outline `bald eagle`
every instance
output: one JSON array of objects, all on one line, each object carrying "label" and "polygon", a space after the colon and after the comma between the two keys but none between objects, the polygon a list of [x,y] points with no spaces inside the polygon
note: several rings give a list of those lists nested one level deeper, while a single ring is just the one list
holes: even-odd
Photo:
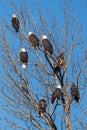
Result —
[{"label": "bald eagle", "polygon": [[61,89],[62,89],[60,85],[57,86],[57,87],[53,92],[51,96],[51,100],[52,104],[60,99],[62,94]]},{"label": "bald eagle", "polygon": [[61,70],[64,64],[64,53],[62,53],[56,58],[54,66],[54,74],[57,74],[59,70],[60,71]]},{"label": "bald eagle", "polygon": [[34,47],[36,49],[40,48],[39,47],[39,40],[36,35],[31,32],[28,33],[29,39],[29,41],[32,47]]},{"label": "bald eagle", "polygon": [[43,97],[39,102],[38,106],[39,104],[39,114],[40,116],[42,112],[43,114],[46,110],[46,105],[47,107],[46,101]]},{"label": "bald eagle", "polygon": [[16,33],[19,31],[19,27],[20,23],[17,17],[16,18],[16,14],[13,14],[12,17],[11,21],[12,23],[13,28],[15,29]]},{"label": "bald eagle", "polygon": [[77,102],[79,102],[80,95],[79,97],[79,91],[76,85],[74,84],[76,83],[71,82],[71,95],[72,99],[73,99]]},{"label": "bald eagle", "polygon": [[45,50],[45,54],[47,54],[52,55],[53,51],[53,48],[51,44],[46,35],[42,35],[44,36],[41,36],[43,46]]},{"label": "bald eagle", "polygon": [[20,55],[19,53],[20,57],[20,60],[22,64],[22,68],[24,68],[25,70],[26,66],[27,62],[28,64],[28,54],[25,49],[26,48],[21,48],[20,51]]}]

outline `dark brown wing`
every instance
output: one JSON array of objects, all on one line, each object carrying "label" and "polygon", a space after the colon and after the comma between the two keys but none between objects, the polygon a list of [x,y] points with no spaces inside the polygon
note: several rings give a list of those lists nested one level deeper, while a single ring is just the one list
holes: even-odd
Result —
[{"label": "dark brown wing", "polygon": [[71,89],[71,97],[77,101],[78,103],[80,96],[79,95],[79,91],[77,87],[76,86],[72,86]]},{"label": "dark brown wing", "polygon": [[12,25],[13,27],[16,31],[17,33],[19,31],[19,27],[20,23],[18,19],[16,18],[12,18],[11,22],[12,20]]},{"label": "dark brown wing", "polygon": [[41,112],[45,112],[46,110],[46,100],[45,99],[41,99],[39,102],[39,109]]},{"label": "dark brown wing", "polygon": [[35,46],[39,47],[39,39],[35,36],[37,35],[31,34],[29,37],[29,41],[32,46],[37,47]]},{"label": "dark brown wing", "polygon": [[64,60],[64,53],[60,53],[59,57],[63,60]]},{"label": "dark brown wing", "polygon": [[55,61],[57,65],[58,64],[62,66],[64,63],[64,54],[62,52],[56,59]]},{"label": "dark brown wing", "polygon": [[61,93],[61,89],[57,88],[56,88],[52,94],[51,101],[53,103],[55,102],[53,101],[60,99]]},{"label": "dark brown wing", "polygon": [[74,82],[71,82],[71,96],[74,97],[75,97],[77,90],[77,88]]},{"label": "dark brown wing", "polygon": [[53,48],[49,40],[47,39],[43,39],[42,42],[44,49],[52,55],[53,51]]},{"label": "dark brown wing", "polygon": [[64,54],[62,52],[56,59],[54,65],[54,74],[55,74],[59,73],[57,72],[60,71],[60,68],[61,70],[64,64]]},{"label": "dark brown wing", "polygon": [[74,98],[76,94],[76,87],[72,86],[71,89],[71,96]]},{"label": "dark brown wing", "polygon": [[28,62],[28,53],[26,52],[20,52],[20,61],[23,63],[27,64]]},{"label": "dark brown wing", "polygon": [[76,97],[75,95],[75,100],[78,102],[80,98],[79,91],[77,87]]},{"label": "dark brown wing", "polygon": [[54,74],[56,74],[57,76],[58,72],[59,71],[60,71],[62,67],[59,63],[57,63],[59,64],[55,63],[53,68],[54,70]]}]

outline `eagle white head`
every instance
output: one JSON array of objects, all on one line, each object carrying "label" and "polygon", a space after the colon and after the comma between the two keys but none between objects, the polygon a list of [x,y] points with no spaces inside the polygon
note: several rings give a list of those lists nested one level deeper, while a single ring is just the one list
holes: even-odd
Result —
[{"label": "eagle white head", "polygon": [[29,37],[31,34],[34,34],[30,31],[28,34]]},{"label": "eagle white head", "polygon": [[20,51],[21,52],[26,52],[25,48],[21,48]]},{"label": "eagle white head", "polygon": [[42,40],[47,39],[47,36],[46,35],[42,35],[41,38]]},{"label": "eagle white head", "polygon": [[58,84],[57,88],[62,89],[60,84],[59,86]]},{"label": "eagle white head", "polygon": [[13,14],[12,17],[15,18],[16,18],[16,14]]},{"label": "eagle white head", "polygon": [[26,64],[22,63],[22,68],[25,69],[26,69]]}]

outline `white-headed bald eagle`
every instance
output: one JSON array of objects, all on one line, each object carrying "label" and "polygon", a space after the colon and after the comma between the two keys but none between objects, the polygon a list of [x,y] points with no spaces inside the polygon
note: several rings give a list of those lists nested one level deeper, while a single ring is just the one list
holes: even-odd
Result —
[{"label": "white-headed bald eagle", "polygon": [[19,53],[20,57],[20,60],[22,64],[22,68],[24,68],[25,70],[26,66],[27,62],[28,64],[28,54],[25,49],[26,48],[21,48],[20,51],[20,55]]},{"label": "white-headed bald eagle", "polygon": [[17,17],[16,18],[16,14],[13,14],[12,16],[11,23],[12,21],[12,25],[16,32],[16,34],[19,30],[20,23]]},{"label": "white-headed bald eagle", "polygon": [[62,90],[61,85],[58,85],[57,87],[53,92],[51,96],[51,100],[52,104],[55,102],[57,102],[61,97],[62,93],[61,88]]},{"label": "white-headed bald eagle", "polygon": [[43,97],[39,102],[38,107],[39,105],[39,115],[42,115],[40,114],[46,112],[46,105],[47,107],[46,101]]},{"label": "white-headed bald eagle", "polygon": [[45,50],[45,54],[47,54],[52,55],[53,51],[53,48],[51,44],[46,35],[42,35],[41,37],[43,46]]},{"label": "white-headed bald eagle", "polygon": [[54,65],[54,74],[57,74],[59,70],[60,71],[64,65],[64,53],[61,53],[56,59]]},{"label": "white-headed bald eagle", "polygon": [[39,40],[37,36],[31,32],[28,33],[29,39],[29,41],[32,47],[34,47],[36,49],[40,48],[39,47]]},{"label": "white-headed bald eagle", "polygon": [[76,85],[74,84],[76,83],[71,82],[71,95],[72,99],[73,99],[77,102],[79,102],[80,96],[79,95],[79,91]]}]

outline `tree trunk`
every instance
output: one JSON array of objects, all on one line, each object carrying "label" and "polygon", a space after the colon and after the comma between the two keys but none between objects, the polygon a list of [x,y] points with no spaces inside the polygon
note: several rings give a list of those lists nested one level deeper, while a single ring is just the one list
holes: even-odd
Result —
[{"label": "tree trunk", "polygon": [[64,95],[65,99],[64,111],[65,111],[66,116],[65,120],[66,126],[66,130],[72,130],[72,128],[70,118],[70,101],[68,95],[68,86],[67,84],[65,88],[66,90],[66,91]]}]

